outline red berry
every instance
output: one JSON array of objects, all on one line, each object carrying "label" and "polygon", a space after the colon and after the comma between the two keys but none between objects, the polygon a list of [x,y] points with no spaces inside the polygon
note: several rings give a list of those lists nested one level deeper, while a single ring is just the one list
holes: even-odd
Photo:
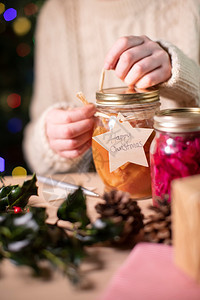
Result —
[{"label": "red berry", "polygon": [[22,211],[21,207],[19,207],[15,206],[14,211],[15,214],[21,213]]}]

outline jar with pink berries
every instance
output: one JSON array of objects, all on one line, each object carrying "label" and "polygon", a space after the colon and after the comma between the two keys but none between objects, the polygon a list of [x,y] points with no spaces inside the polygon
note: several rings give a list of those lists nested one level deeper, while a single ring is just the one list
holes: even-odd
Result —
[{"label": "jar with pink berries", "polygon": [[200,174],[200,108],[179,108],[175,109],[171,109],[161,110],[154,115],[154,128],[156,133],[150,148],[150,160],[152,188],[152,194],[153,202],[156,206],[161,201],[171,201],[171,183],[174,179]]}]

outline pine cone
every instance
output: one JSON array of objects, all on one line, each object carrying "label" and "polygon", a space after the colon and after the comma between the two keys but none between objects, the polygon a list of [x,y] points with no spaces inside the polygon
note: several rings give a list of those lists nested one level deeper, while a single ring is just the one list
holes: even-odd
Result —
[{"label": "pine cone", "polygon": [[164,202],[159,202],[157,207],[153,206],[148,207],[154,212],[154,213],[146,218],[144,228],[144,240],[148,242],[159,243],[163,243],[169,245],[173,244],[172,243],[172,239],[171,222],[171,205],[166,201],[162,201]]},{"label": "pine cone", "polygon": [[114,190],[104,193],[103,198],[105,201],[104,205],[101,203],[97,204],[95,208],[102,218],[110,218],[113,222],[118,224],[121,223],[123,224],[123,230],[117,243],[120,244],[128,244],[132,247],[136,242],[136,237],[140,232],[144,225],[143,222],[144,217],[139,206],[138,206],[137,202],[130,198],[129,194],[121,191]]}]

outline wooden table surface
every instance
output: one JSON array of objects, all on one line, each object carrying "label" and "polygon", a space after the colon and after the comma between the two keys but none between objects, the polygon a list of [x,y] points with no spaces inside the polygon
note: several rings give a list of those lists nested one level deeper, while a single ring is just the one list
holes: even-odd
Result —
[{"label": "wooden table surface", "polygon": [[[113,275],[125,260],[130,252],[130,250],[122,250],[110,247],[91,247],[89,249],[91,256],[95,258],[93,264],[86,262],[82,263],[81,269],[86,279],[89,284],[90,288],[84,290],[73,287],[66,277],[59,272],[55,271],[51,280],[44,280],[35,278],[30,275],[30,270],[26,267],[17,267],[5,259],[0,265],[0,299],[3,300],[34,300],[38,299],[47,300],[52,300],[56,299],[63,300],[83,300],[98,299],[99,296],[109,283]],[[66,194],[63,190],[55,188],[39,183],[39,197],[32,196],[30,203],[36,206],[45,206],[49,212],[49,222],[53,221],[56,217],[57,208]],[[54,175],[53,178],[79,185],[81,185],[102,195],[104,190],[104,186],[99,176],[95,173],[83,173],[81,174],[64,174]],[[98,198],[96,198],[87,196],[87,202],[88,212],[92,220],[96,218],[96,213],[95,206],[97,202],[102,201]],[[6,177],[6,184],[22,184],[27,178],[21,177]],[[144,215],[148,214],[148,206],[152,203],[151,199],[138,201]]]}]

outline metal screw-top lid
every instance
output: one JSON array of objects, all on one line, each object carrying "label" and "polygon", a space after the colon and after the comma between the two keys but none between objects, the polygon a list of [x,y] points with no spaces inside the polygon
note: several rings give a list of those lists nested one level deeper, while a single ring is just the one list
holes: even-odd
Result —
[{"label": "metal screw-top lid", "polygon": [[141,104],[145,104],[157,102],[159,101],[159,90],[154,87],[147,89],[140,89],[125,87],[117,87],[113,88],[109,88],[103,89],[97,92],[96,93],[96,101],[97,105],[112,106],[124,105]]},{"label": "metal screw-top lid", "polygon": [[160,111],[155,114],[154,119],[154,128],[160,131],[176,133],[191,132],[200,131],[200,108],[178,108],[176,109],[165,109]]}]

